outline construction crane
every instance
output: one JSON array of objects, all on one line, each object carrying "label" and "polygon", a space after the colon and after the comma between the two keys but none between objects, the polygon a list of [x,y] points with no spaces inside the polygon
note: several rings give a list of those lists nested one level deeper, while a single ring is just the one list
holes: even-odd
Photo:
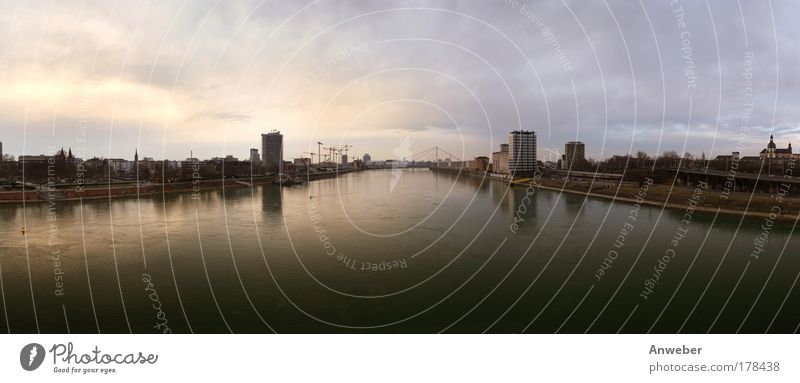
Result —
[{"label": "construction crane", "polygon": [[344,153],[345,157],[346,155],[349,160],[349,158],[348,153],[350,148],[354,147],[352,145],[348,145],[344,144],[346,145],[339,145],[339,146]]},{"label": "construction crane", "polygon": [[353,147],[352,145],[333,145],[326,147],[321,148],[329,152],[329,157],[330,161],[334,161],[337,157],[335,156],[341,156],[342,154],[347,155],[349,151],[349,149]]},{"label": "construction crane", "polygon": [[328,161],[333,162],[335,152],[339,149],[335,146],[330,146],[321,148],[329,152],[326,156],[328,159]]}]

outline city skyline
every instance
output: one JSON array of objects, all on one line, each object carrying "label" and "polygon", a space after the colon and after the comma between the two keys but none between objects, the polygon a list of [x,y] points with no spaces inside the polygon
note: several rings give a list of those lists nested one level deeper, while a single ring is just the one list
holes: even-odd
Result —
[{"label": "city skyline", "polygon": [[[727,153],[719,153],[713,156],[704,152],[698,153],[680,152],[667,148],[662,152],[657,154],[646,152],[633,147],[631,152],[625,153],[611,153],[603,158],[596,158],[586,155],[586,145],[579,141],[570,141],[562,144],[563,150],[559,148],[545,148],[545,158],[539,157],[538,138],[534,140],[537,161],[556,162],[562,161],[569,152],[571,145],[580,145],[578,158],[595,161],[603,161],[622,156],[637,156],[642,153],[651,158],[656,158],[677,153],[678,156],[684,157],[688,154],[695,158],[713,159],[719,157],[730,157],[732,153],[743,153],[743,157],[754,157],[765,156],[765,153],[773,153],[786,154],[800,156],[800,153],[793,153],[791,140],[778,138],[778,143],[775,142],[776,138],[771,134],[767,145],[752,144],[761,149],[750,152],[741,150],[742,146]],[[280,141],[282,146],[283,138],[280,131],[274,131],[270,133],[262,133],[260,145],[262,149],[249,148],[247,156],[230,153],[209,157],[195,156],[191,150],[185,158],[160,158],[145,154],[141,157],[156,161],[179,161],[196,158],[209,160],[227,158],[233,158],[244,161],[252,161],[254,152],[256,154],[259,162],[263,163],[266,151],[264,137],[277,133],[281,137]],[[13,157],[18,161],[20,156],[53,156],[64,150],[72,153],[72,147],[65,146],[48,148],[48,152],[42,153],[28,153],[20,154],[3,152],[3,142],[0,140],[0,158],[5,154]],[[124,154],[113,154],[109,157],[88,154],[83,156],[76,155],[76,158],[86,160],[94,158],[128,160]],[[295,159],[306,159],[310,153],[316,156],[317,152],[306,152],[297,155],[287,154],[283,152],[283,162],[291,162]],[[486,154],[482,153],[467,155],[463,158],[487,157],[492,158],[499,153],[496,150]],[[406,160],[394,154],[381,160]],[[502,152],[508,150],[508,141],[498,144]],[[130,158],[134,159],[138,152],[139,148],[135,147]],[[783,149],[777,148],[779,142],[783,146],[784,140],[788,148]],[[767,158],[779,158],[779,156],[767,154]],[[372,158],[367,149],[363,156]],[[353,155],[353,159],[360,159],[362,155]],[[747,156],[748,153],[756,156]],[[758,142],[758,138],[753,140]]]}]

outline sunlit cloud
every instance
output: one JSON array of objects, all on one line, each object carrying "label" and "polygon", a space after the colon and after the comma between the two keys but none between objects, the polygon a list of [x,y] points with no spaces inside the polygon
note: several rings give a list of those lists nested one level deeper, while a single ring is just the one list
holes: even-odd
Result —
[{"label": "sunlit cloud", "polygon": [[[247,1],[152,2],[147,0],[118,3],[88,1],[83,5],[5,1],[0,16],[0,123],[6,152],[44,152],[49,146],[74,146],[79,120],[89,127],[85,153],[129,155],[135,145],[156,156],[183,158],[190,150],[203,157],[227,153],[246,158],[249,148],[258,146],[259,134],[275,129],[285,132],[287,157],[295,156],[316,147],[316,142],[347,142],[376,158],[389,157],[397,140],[409,135],[415,146],[440,145],[475,156],[493,152],[511,129],[537,130],[541,147],[559,147],[574,138],[586,142],[588,155],[597,157],[633,151],[680,150],[688,132],[687,151],[725,154],[735,147],[731,138],[742,124],[744,52],[751,52],[757,67],[750,85],[755,103],[750,121],[754,133],[774,130],[782,139],[800,141],[798,92],[786,90],[800,85],[800,77],[793,70],[800,62],[795,44],[796,25],[782,3],[775,4],[775,32],[770,27],[748,29],[746,46],[742,19],[753,25],[772,25],[772,16],[752,1],[743,1],[744,18],[736,7],[712,6],[716,28],[727,31],[724,39],[714,39],[708,28],[708,11],[704,4],[683,4],[690,17],[699,86],[689,93],[682,78],[681,40],[668,4],[649,3],[637,8],[612,0],[609,5],[530,1],[525,4],[538,15],[534,20],[503,2],[401,0],[385,2],[322,2],[311,4]],[[746,150],[759,151],[762,143],[754,141]],[[781,76],[778,88],[774,74],[779,67]],[[614,20],[625,20],[623,29]]]}]

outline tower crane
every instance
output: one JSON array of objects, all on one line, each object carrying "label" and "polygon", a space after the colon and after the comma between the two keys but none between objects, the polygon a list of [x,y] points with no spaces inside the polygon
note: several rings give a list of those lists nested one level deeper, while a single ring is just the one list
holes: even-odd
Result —
[{"label": "tower crane", "polygon": [[328,161],[333,162],[335,152],[339,149],[335,146],[327,146],[329,147],[325,147],[321,148],[329,152],[328,156],[327,154]]},{"label": "tower crane", "polygon": [[345,156],[347,156],[347,157],[349,161],[349,154],[348,156],[349,150],[349,149],[353,147],[354,146],[350,145],[344,144],[345,145],[340,145],[341,150],[343,151]]}]

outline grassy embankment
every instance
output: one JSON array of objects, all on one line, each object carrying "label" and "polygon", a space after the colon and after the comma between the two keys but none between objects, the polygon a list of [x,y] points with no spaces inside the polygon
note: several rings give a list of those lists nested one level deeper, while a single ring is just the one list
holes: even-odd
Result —
[{"label": "grassy embankment", "polygon": [[[697,205],[695,210],[714,214],[719,210],[720,214],[740,216],[744,215],[755,218],[767,218],[774,207],[780,208],[781,213],[777,219],[784,221],[795,221],[800,213],[800,197],[786,197],[781,201],[777,201],[775,194],[755,192],[731,192],[726,195],[722,190],[703,190],[702,199]],[[550,190],[563,191],[567,193],[610,199],[620,202],[634,203],[636,194],[640,191],[640,187],[634,183],[624,183],[617,192],[616,184],[612,185],[608,183],[597,183],[590,188],[590,182],[565,182],[561,179],[541,178],[539,182],[541,188]],[[680,209],[686,209],[688,200],[694,195],[695,191],[694,187],[676,186],[671,188],[669,184],[654,184],[648,187],[647,193],[644,204],[653,206]],[[528,186],[531,179],[521,179],[513,182],[520,186]]]}]

